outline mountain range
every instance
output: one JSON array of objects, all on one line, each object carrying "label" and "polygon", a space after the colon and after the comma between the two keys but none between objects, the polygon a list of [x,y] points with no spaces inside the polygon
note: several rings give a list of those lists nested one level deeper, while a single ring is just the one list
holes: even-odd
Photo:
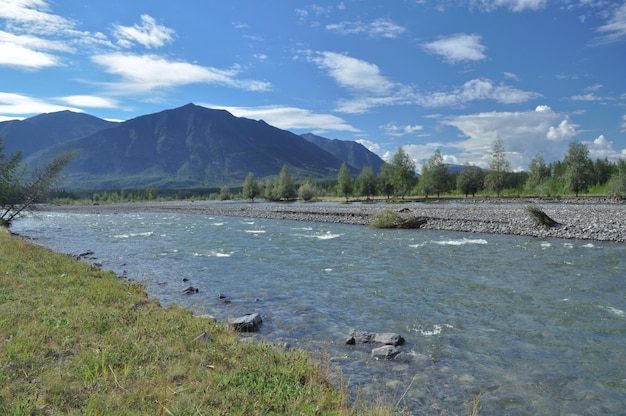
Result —
[{"label": "mountain range", "polygon": [[40,166],[62,152],[76,152],[75,159],[66,167],[64,181],[59,185],[64,189],[87,189],[91,190],[157,188],[209,187],[214,188],[225,185],[240,186],[250,171],[258,181],[277,176],[285,163],[295,180],[314,179],[336,179],[341,164],[345,162],[355,175],[367,164],[378,172],[385,161],[357,142],[333,140],[311,134],[300,135],[271,126],[265,122],[236,117],[224,110],[217,110],[190,104],[184,106],[134,118],[124,122],[110,122],[87,114],[64,111],[40,115],[20,121],[0,122],[0,135],[4,142],[6,155],[20,151],[30,167]]}]

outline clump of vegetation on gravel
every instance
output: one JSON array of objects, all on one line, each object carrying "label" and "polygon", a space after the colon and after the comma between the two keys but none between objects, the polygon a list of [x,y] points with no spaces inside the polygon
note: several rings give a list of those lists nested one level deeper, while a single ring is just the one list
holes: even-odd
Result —
[{"label": "clump of vegetation on gravel", "polygon": [[391,209],[385,209],[379,213],[372,215],[371,227],[378,228],[401,228],[406,229],[423,227],[427,222],[426,218],[421,217],[417,217],[411,214],[401,213]]}]

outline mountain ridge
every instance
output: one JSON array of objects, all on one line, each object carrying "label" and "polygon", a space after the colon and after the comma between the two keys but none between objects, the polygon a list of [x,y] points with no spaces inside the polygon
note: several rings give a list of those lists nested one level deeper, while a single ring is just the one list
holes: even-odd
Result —
[{"label": "mountain ridge", "polygon": [[[76,133],[72,139],[58,142],[29,153],[25,159],[32,166],[38,166],[58,154],[67,151],[76,151],[77,155],[66,169],[66,178],[61,185],[64,189],[135,189],[150,186],[159,188],[200,187],[218,187],[224,185],[240,185],[250,171],[259,180],[278,175],[283,165],[287,165],[296,180],[336,178],[339,168],[344,161],[341,156],[325,149],[292,132],[272,126],[263,121],[237,117],[224,110],[211,109],[193,104],[136,117],[120,123],[109,122],[95,123],[106,127],[83,137]],[[382,160],[357,143],[343,146],[362,152],[355,160]],[[81,117],[77,127],[66,121],[68,113],[60,114],[69,129],[84,131],[91,128],[87,118]],[[353,172],[359,172],[363,165],[349,165]],[[14,135],[10,134],[4,143],[16,140]]]}]

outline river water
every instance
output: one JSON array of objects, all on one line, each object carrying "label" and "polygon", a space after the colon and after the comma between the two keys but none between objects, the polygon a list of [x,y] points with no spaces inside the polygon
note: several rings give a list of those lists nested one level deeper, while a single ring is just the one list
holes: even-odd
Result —
[{"label": "river water", "polygon": [[[474,398],[480,398],[480,415],[626,415],[626,304],[624,287],[626,272],[626,244],[415,230],[379,230],[361,226],[173,213],[74,214],[47,212],[16,221],[11,229],[57,251],[77,255],[92,250],[89,260],[146,285],[148,293],[165,305],[175,303],[222,320],[252,312],[260,313],[265,321],[257,336],[305,348],[330,363],[352,392],[360,389],[366,400],[387,400],[420,415],[470,415]],[[344,343],[352,327],[373,332],[397,332],[407,340],[394,361],[371,359],[371,346],[349,346]],[[186,296],[181,291],[192,284],[200,293]]]}]

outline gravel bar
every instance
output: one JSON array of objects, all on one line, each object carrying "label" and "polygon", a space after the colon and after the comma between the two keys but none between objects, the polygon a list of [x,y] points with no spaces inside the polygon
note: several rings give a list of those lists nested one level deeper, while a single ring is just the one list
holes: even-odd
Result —
[{"label": "gravel bar", "polygon": [[[626,242],[626,205],[621,201],[602,200],[582,201],[575,200],[558,202],[533,200],[529,202],[521,200],[509,201],[494,200],[490,202],[480,201],[469,202],[351,203],[347,204],[333,203],[289,203],[189,201],[122,203],[95,205],[42,205],[37,208],[41,211],[88,213],[158,212],[174,212],[218,216],[278,219],[362,225],[370,225],[372,215],[387,209],[402,211],[403,215],[412,215],[425,218],[427,222],[422,229],[531,236],[541,238],[555,238],[621,242]],[[553,227],[538,226],[526,211],[526,206],[533,204],[561,225]]]}]

